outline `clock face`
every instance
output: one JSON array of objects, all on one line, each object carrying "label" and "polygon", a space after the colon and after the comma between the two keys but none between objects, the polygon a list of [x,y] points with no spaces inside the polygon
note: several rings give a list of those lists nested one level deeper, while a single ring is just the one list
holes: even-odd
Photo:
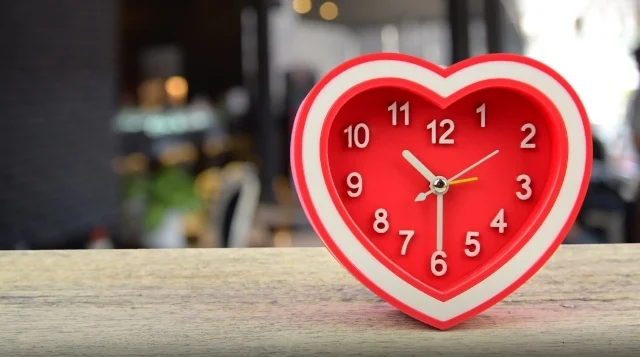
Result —
[{"label": "clock face", "polygon": [[395,308],[438,329],[446,329],[482,312],[503,299],[534,275],[556,251],[574,222],[586,194],[591,170],[592,143],[588,117],[573,88],[558,74],[540,62],[521,56],[504,54],[479,56],[445,68],[404,54],[369,54],[342,63],[319,80],[300,106],[293,129],[291,146],[292,172],[299,199],[312,226],[331,254],[361,283]]},{"label": "clock face", "polygon": [[409,83],[385,81],[366,85],[346,93],[334,107],[330,124],[325,124],[324,165],[334,204],[348,216],[349,224],[367,250],[397,275],[438,299],[445,300],[468,288],[471,280],[479,275],[489,276],[511,254],[523,246],[540,217],[541,208],[556,197],[554,179],[566,162],[566,148],[558,138],[563,133],[551,119],[555,113],[548,104],[507,85],[483,85],[441,107],[428,98],[422,88],[412,87]]}]

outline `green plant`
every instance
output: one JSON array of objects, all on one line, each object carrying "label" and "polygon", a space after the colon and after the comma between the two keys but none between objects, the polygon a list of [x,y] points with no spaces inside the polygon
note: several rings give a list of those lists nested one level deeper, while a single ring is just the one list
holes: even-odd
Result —
[{"label": "green plant", "polygon": [[134,176],[124,177],[122,189],[121,194],[121,200],[126,201],[141,197],[147,197],[150,184],[150,181],[148,177],[143,175],[136,175]]},{"label": "green plant", "polygon": [[166,211],[170,209],[177,209],[184,212],[192,212],[200,209],[201,203],[196,193],[194,186],[194,178],[185,170],[179,167],[168,167],[160,170],[153,177],[148,187],[149,199],[149,204],[145,216],[145,226],[148,231],[156,229],[162,222],[165,216]]}]

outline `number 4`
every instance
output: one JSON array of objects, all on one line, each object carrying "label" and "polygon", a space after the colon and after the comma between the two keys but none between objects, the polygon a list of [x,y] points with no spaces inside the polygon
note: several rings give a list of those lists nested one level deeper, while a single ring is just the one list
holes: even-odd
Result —
[{"label": "number 4", "polygon": [[500,234],[502,234],[505,232],[505,228],[509,225],[505,222],[505,214],[504,209],[501,209],[490,225],[493,228],[497,228]]}]

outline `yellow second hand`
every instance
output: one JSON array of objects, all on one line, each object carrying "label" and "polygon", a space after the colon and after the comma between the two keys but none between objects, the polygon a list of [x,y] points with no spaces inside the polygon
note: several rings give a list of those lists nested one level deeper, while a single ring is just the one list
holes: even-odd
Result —
[{"label": "yellow second hand", "polygon": [[449,183],[449,185],[453,185],[465,183],[476,181],[478,180],[478,177],[471,177],[473,178],[462,179],[453,181]]}]

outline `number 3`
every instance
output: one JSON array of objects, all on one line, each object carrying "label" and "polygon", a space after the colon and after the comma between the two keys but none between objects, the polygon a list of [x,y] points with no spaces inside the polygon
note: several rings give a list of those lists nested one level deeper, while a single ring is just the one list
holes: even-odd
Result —
[{"label": "number 3", "polygon": [[518,175],[517,182],[521,183],[520,182],[524,181],[521,185],[521,186],[525,191],[524,193],[518,192],[516,194],[519,199],[524,201],[525,200],[529,200],[532,195],[531,182],[531,178],[527,175],[523,174],[519,176]]}]

